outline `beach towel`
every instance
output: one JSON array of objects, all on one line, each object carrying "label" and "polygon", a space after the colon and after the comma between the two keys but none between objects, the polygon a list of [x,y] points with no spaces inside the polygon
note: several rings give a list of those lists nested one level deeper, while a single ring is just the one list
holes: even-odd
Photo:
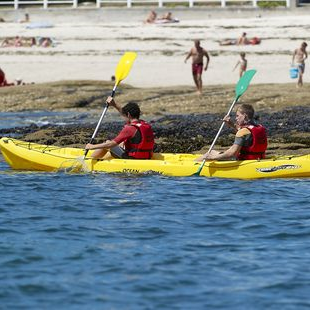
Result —
[{"label": "beach towel", "polygon": [[55,26],[51,23],[49,22],[33,22],[35,23],[31,23],[26,26],[26,29],[31,29],[46,28],[51,28]]},{"label": "beach towel", "polygon": [[154,21],[155,24],[161,24],[174,23],[178,23],[179,21],[179,20],[175,18],[175,19],[170,20],[166,19],[159,19]]}]

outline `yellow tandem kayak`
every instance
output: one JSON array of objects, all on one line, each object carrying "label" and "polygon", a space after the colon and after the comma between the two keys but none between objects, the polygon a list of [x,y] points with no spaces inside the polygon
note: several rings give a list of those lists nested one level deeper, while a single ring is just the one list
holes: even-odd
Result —
[{"label": "yellow tandem kayak", "polygon": [[[151,173],[169,176],[194,176],[201,164],[193,161],[200,154],[172,154],[156,153],[151,160],[114,159],[108,160],[96,160],[89,158],[83,159],[84,150],[76,148],[50,146],[27,142],[9,138],[1,138],[0,143],[1,151],[5,160],[13,169],[22,170],[50,171],[71,170],[79,170],[115,173],[131,173],[138,174]],[[223,178],[249,179],[266,178],[285,178],[310,177],[310,155],[304,155],[300,156],[282,156],[261,160],[231,161],[210,161],[206,162],[200,174],[201,176]]]}]

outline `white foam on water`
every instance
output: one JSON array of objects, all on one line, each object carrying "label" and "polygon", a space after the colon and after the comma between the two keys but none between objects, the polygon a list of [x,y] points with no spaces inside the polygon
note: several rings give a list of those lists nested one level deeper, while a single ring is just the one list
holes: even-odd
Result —
[{"label": "white foam on water", "polygon": [[88,167],[84,159],[84,156],[80,156],[74,159],[66,160],[65,160],[59,168],[58,171],[63,171],[66,173],[87,173],[91,172],[91,171]]}]

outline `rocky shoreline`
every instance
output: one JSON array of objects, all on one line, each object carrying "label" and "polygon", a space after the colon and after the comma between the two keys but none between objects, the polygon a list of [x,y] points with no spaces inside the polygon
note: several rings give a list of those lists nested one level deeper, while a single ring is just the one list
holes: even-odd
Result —
[{"label": "rocky shoreline", "polygon": [[[213,87],[208,87],[203,98],[199,98],[190,87],[171,89],[138,89],[125,85],[119,92],[117,98],[121,104],[133,99],[141,105],[145,118],[152,123],[156,137],[157,151],[179,153],[196,153],[206,151],[212,142],[220,126],[222,118],[225,114],[234,96],[232,91],[234,87],[230,85]],[[259,119],[268,129],[269,143],[268,154],[308,154],[310,147],[310,108],[305,99],[308,91],[309,85],[305,86],[302,90],[292,90],[290,85],[285,88],[281,85],[255,85],[249,89],[240,102],[249,102],[256,108]],[[28,87],[27,91],[21,88],[16,92],[8,89],[3,92],[0,101],[1,111],[9,106],[9,101],[15,100],[15,110],[30,110],[47,109],[48,106],[54,110],[65,111],[86,111],[94,114],[93,120],[97,120],[102,110],[102,101],[109,93],[110,83],[81,83],[77,84],[67,83],[52,83]],[[4,129],[0,129],[0,136],[13,136],[31,142],[50,145],[83,147],[89,140],[96,125],[96,121],[79,124],[60,126],[51,125],[39,126],[33,124],[29,126]],[[114,121],[107,117],[102,123],[97,141],[113,138],[123,126],[123,122],[118,119]],[[225,128],[218,140],[216,148],[225,148],[231,145],[234,135],[229,129]],[[54,104],[49,103],[48,100],[53,100]],[[109,110],[110,115],[116,111]],[[40,97],[41,101],[34,99]],[[28,103],[32,103],[32,109]],[[47,95],[52,92],[52,96]],[[282,92],[282,96],[277,95]]]},{"label": "rocky shoreline", "polygon": [[[156,137],[156,151],[178,153],[198,153],[207,150],[209,145],[211,145],[221,123],[221,114],[217,113],[214,114],[167,115],[156,120],[151,121]],[[260,113],[259,117],[268,127],[269,144],[268,155],[283,154],[305,154],[309,153],[310,145],[310,127],[308,126],[310,115],[310,107],[299,107],[301,106],[286,109],[280,112],[268,113]],[[3,136],[13,134],[23,140],[43,144],[63,146],[83,147],[89,140],[97,123],[90,123],[81,125],[69,125],[63,126],[47,125],[40,127],[34,124],[27,127],[19,127],[11,129],[4,129],[0,130],[0,135]],[[97,138],[97,142],[107,139],[113,138],[119,131],[124,124],[120,121],[104,121],[101,126],[100,131]],[[217,143],[217,148],[221,149],[230,146],[234,138],[234,134],[225,127]]]}]

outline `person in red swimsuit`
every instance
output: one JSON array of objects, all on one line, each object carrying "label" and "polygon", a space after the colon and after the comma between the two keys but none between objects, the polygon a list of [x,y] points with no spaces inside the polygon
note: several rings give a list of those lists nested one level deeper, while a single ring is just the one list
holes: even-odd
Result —
[{"label": "person in red swimsuit", "polygon": [[186,63],[189,58],[192,57],[192,72],[193,78],[199,94],[200,96],[202,93],[202,82],[203,62],[203,58],[206,57],[207,59],[206,66],[205,64],[204,70],[206,71],[208,68],[209,63],[210,59],[208,52],[203,48],[200,45],[200,40],[196,40],[194,41],[195,45],[190,51],[187,55],[184,61]]},{"label": "person in red swimsuit", "polygon": [[6,77],[4,72],[0,67],[0,87],[9,86],[14,86],[14,83],[8,83],[6,79]]},{"label": "person in red swimsuit", "polygon": [[[116,108],[121,114],[125,120],[126,124],[118,135],[112,140],[108,140],[105,142],[98,144],[87,144],[85,149],[90,150],[95,150],[91,156],[96,159],[104,157],[109,150],[113,157],[127,159],[151,159],[153,154],[154,142],[154,135],[151,126],[146,122],[140,119],[140,108],[136,103],[130,102],[122,108],[116,103],[112,97],[108,97],[107,104]],[[124,148],[119,145],[124,144]]]}]

